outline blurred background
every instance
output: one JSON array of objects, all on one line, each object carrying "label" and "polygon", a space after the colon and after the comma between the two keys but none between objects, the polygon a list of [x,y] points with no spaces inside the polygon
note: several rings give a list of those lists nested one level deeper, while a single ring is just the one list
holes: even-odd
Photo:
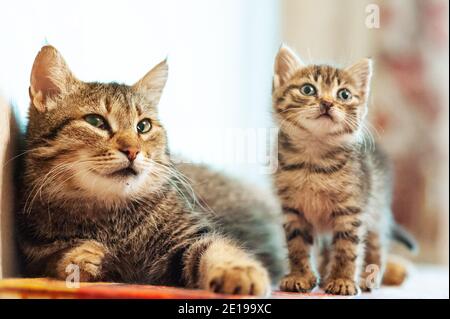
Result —
[{"label": "blurred background", "polygon": [[350,0],[251,0],[79,1],[0,1],[0,96],[12,105],[23,130],[27,120],[29,74],[35,56],[42,45],[50,43],[61,52],[76,75],[84,81],[116,81],[132,84],[158,62],[168,56],[170,67],[170,78],[160,105],[160,115],[167,128],[172,151],[194,161],[206,163],[264,187],[269,187],[271,136],[271,87],[273,60],[281,42],[288,44],[308,63],[349,64],[367,55],[375,60],[375,74],[370,104],[373,133],[393,158],[396,172],[396,191],[394,205],[395,217],[419,239],[422,248],[417,260],[448,265],[449,187],[449,101],[448,0],[402,0],[380,1]]}]

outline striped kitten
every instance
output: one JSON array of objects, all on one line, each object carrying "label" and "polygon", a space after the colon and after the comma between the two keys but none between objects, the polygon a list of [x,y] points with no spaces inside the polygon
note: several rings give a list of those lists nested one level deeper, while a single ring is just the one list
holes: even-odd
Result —
[{"label": "striped kitten", "polygon": [[[237,244],[240,236],[223,236],[227,227],[219,227],[206,212],[191,210],[183,194],[179,192],[180,175],[170,161],[165,131],[157,116],[157,106],[166,82],[168,67],[165,61],[155,67],[133,86],[82,82],[75,78],[58,52],[52,46],[46,46],[38,53],[32,69],[30,92],[31,102],[26,140],[27,148],[25,163],[23,210],[18,213],[20,245],[26,258],[28,275],[65,279],[73,264],[79,267],[81,281],[112,281],[172,285],[205,289],[220,293],[263,295],[270,290],[269,274],[263,264]],[[283,242],[274,240],[274,249],[280,250]],[[228,186],[225,178],[220,183],[226,192]],[[265,211],[272,207],[259,205]],[[275,261],[281,267],[281,257]]]},{"label": "striped kitten", "polygon": [[375,286],[380,282],[386,263],[386,255],[393,220],[391,212],[391,178],[387,162],[380,150],[369,147],[365,134],[365,120],[372,68],[370,59],[364,59],[345,69],[340,69],[325,65],[304,65],[290,49],[282,47],[276,57],[273,96],[274,114],[279,127],[279,168],[275,175],[275,183],[283,208],[291,271],[281,282],[281,290],[307,292],[317,285],[317,276],[312,264],[312,245],[317,242],[323,248],[323,260],[320,266],[321,285],[327,293],[343,295],[356,295],[360,287],[369,290],[367,278],[372,272],[363,271],[367,265],[376,265],[379,270],[375,279]]}]

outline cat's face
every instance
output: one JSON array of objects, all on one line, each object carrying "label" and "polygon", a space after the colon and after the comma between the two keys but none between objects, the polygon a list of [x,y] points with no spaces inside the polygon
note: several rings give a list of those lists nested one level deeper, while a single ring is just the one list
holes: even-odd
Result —
[{"label": "cat's face", "polygon": [[166,62],[160,63],[138,82],[132,86],[116,84],[86,83],[77,80],[70,71],[59,53],[53,47],[44,47],[36,58],[32,71],[30,91],[31,105],[27,138],[29,152],[27,156],[27,176],[43,191],[54,197],[90,198],[106,202],[115,202],[120,200],[139,197],[146,192],[157,191],[167,178],[169,170],[165,168],[168,164],[168,158],[165,132],[157,117],[156,108],[166,81],[168,68]]},{"label": "cat's face", "polygon": [[357,134],[361,129],[367,110],[367,100],[371,70],[371,60],[365,59],[346,69],[340,69],[325,65],[315,65],[305,66],[291,50],[283,46],[278,53],[275,65],[274,88],[274,106],[277,119],[281,125],[296,131],[322,138],[344,137]]}]

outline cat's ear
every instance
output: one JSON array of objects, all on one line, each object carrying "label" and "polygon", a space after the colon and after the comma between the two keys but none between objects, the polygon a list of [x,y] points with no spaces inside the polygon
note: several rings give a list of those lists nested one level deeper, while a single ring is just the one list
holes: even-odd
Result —
[{"label": "cat's ear", "polygon": [[72,73],[61,55],[53,46],[47,45],[42,48],[36,57],[32,68],[30,82],[29,93],[32,105],[40,112],[45,112],[48,108],[48,100],[61,95],[66,94],[72,90],[78,81]]},{"label": "cat's ear", "polygon": [[346,68],[346,71],[351,75],[353,79],[355,79],[356,83],[359,87],[366,94],[369,90],[371,77],[372,75],[372,60],[368,58],[364,58],[349,67]]},{"label": "cat's ear", "polygon": [[275,60],[274,73],[274,80],[273,85],[275,89],[284,85],[294,74],[297,71],[305,65],[301,60],[290,48],[283,44],[280,48],[277,55]]},{"label": "cat's ear", "polygon": [[147,97],[148,100],[155,106],[158,104],[160,99],[168,77],[168,66],[167,59],[165,59],[148,72],[145,76],[132,86],[133,90]]}]

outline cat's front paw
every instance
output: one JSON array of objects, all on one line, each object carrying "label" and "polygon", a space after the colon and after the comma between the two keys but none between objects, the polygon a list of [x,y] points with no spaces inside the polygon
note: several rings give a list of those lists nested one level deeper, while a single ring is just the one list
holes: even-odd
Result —
[{"label": "cat's front paw", "polygon": [[71,274],[75,271],[79,271],[79,278],[81,282],[86,282],[100,280],[102,262],[107,251],[103,245],[93,240],[89,240],[84,242],[80,245],[68,250],[57,264],[56,271],[58,278],[65,280],[69,274]]},{"label": "cat's front paw", "polygon": [[281,280],[280,287],[281,290],[287,292],[299,292],[303,293],[310,292],[317,284],[317,280],[316,276],[312,273],[304,274],[292,273],[287,275]]},{"label": "cat's front paw", "polygon": [[236,263],[230,263],[213,267],[208,273],[205,288],[213,292],[227,294],[248,295],[263,296],[269,293],[270,289],[270,281],[268,273],[262,266],[256,263],[246,263],[242,264]]},{"label": "cat's front paw", "polygon": [[359,290],[359,288],[355,281],[354,281],[350,279],[343,278],[339,278],[337,279],[331,279],[327,281],[324,285],[324,289],[326,293],[337,295],[354,295],[358,294]]}]

